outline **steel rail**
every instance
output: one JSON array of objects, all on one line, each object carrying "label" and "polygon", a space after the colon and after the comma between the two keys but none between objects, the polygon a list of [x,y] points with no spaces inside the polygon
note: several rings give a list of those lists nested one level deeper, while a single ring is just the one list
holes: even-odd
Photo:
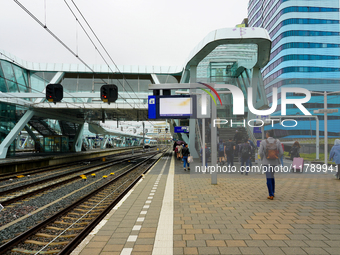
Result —
[{"label": "steel rail", "polygon": [[[100,167],[90,172],[86,173],[88,175],[107,168],[120,163],[133,159],[139,158],[144,156],[145,154],[140,155],[141,154],[124,159],[119,159],[112,161],[99,164],[101,165],[91,166],[66,174],[62,174],[61,176],[52,177],[41,181],[36,182],[31,185],[28,184],[23,186],[35,186],[41,183],[53,180],[56,178],[61,178],[74,173],[83,171],[88,170],[92,168],[98,167]],[[7,206],[19,200],[21,200],[27,197],[35,195],[42,192],[73,181],[80,178],[78,177],[80,176],[75,176],[65,180],[34,190],[18,196],[2,201],[1,202],[2,206]],[[17,191],[22,189],[13,188],[13,189],[6,191],[12,191],[12,192]],[[1,193],[0,191],[0,197],[2,194]],[[146,154],[150,154],[151,153],[146,153]],[[8,192],[7,194],[12,193]]]},{"label": "steel rail", "polygon": [[[46,166],[35,168],[22,171],[13,173],[13,172],[10,173],[0,174],[0,181],[7,180],[8,178],[15,177],[22,174],[34,174],[50,170],[52,170],[65,166],[75,165],[81,163],[79,162],[84,162],[84,160],[81,160],[70,163],[66,163],[49,166]],[[124,155],[124,152],[125,154],[127,150],[135,148],[139,148],[140,149],[135,151],[142,151],[142,147],[138,147],[140,146],[136,147],[132,147],[134,148],[129,147],[129,149],[125,149],[118,153],[112,155],[104,156],[108,158],[119,155]],[[102,155],[101,157],[97,157],[86,160],[91,162],[99,159],[103,157]],[[116,151],[111,151],[114,152]]]},{"label": "steel rail", "polygon": [[[59,217],[74,209],[76,207],[89,199],[101,191],[133,170],[150,159],[161,152],[155,152],[149,157],[118,176],[114,178],[94,191],[91,192],[87,195],[77,200],[77,201],[58,212],[54,215],[50,217],[16,237],[12,239],[6,243],[0,246],[0,254],[3,254],[9,250],[14,246],[25,240],[49,224],[55,221]],[[114,201],[116,205],[119,201],[115,199]],[[79,238],[77,238],[77,243],[79,242]],[[139,175],[139,179],[142,177]],[[131,188],[131,185],[128,186]],[[124,192],[125,194],[128,191]],[[90,222],[91,226],[94,226],[91,224]]]}]

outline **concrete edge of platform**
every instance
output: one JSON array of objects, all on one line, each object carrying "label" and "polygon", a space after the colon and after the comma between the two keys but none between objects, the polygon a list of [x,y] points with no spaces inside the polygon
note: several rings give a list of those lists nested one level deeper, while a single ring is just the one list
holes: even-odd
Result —
[{"label": "concrete edge of platform", "polygon": [[99,231],[108,221],[121,206],[129,197],[142,181],[144,181],[146,177],[160,161],[162,157],[157,160],[157,161],[145,174],[145,176],[138,181],[133,187],[122,199],[104,218],[90,233],[72,252],[71,255],[79,255],[82,251],[91,241]]},{"label": "concrete edge of platform", "polygon": [[71,162],[75,160],[80,160],[89,159],[97,157],[104,157],[109,155],[117,151],[123,151],[128,150],[132,148],[137,149],[142,148],[140,145],[135,147],[128,147],[107,149],[96,151],[86,151],[71,153],[60,155],[54,155],[38,156],[33,158],[29,158],[17,159],[13,158],[13,160],[8,162],[3,162],[2,163],[0,159],[1,172],[3,173],[16,172],[45,166],[54,165]]}]

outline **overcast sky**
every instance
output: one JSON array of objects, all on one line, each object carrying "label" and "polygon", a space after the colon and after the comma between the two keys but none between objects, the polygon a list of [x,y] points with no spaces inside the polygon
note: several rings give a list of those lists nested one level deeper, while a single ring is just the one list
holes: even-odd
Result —
[{"label": "overcast sky", "polygon": [[[119,65],[167,65],[182,66],[192,49],[210,32],[216,29],[227,27],[233,27],[247,17],[248,0],[165,0],[73,0],[106,48],[113,60]],[[21,59],[34,62],[65,63],[80,63],[77,59],[70,53],[12,0],[1,0],[0,31],[0,49],[9,52]],[[104,62],[82,30],[63,0],[18,0],[43,23],[88,64],[103,64]],[[65,0],[72,8],[82,24],[86,26],[84,21],[76,10],[71,0]],[[96,44],[109,63],[112,64],[98,43],[94,38]]]}]

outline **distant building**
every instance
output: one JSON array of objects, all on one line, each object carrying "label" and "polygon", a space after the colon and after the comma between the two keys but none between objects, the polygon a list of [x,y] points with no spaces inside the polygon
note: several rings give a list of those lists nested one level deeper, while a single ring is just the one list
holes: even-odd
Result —
[{"label": "distant building", "polygon": [[[263,78],[265,90],[269,103],[272,103],[272,88],[276,87],[280,93],[280,86],[300,87],[305,88],[311,91],[329,92],[334,91],[340,91],[340,57],[339,10],[339,0],[333,0],[305,1],[301,0],[292,1],[287,0],[249,0],[248,11],[249,27],[261,27],[267,29],[272,40],[272,47],[271,51],[270,62],[261,70]],[[315,121],[305,120],[301,120],[296,128],[290,129],[289,134],[298,137],[310,137],[312,132],[315,137]],[[328,116],[328,134],[331,136],[339,136],[340,132],[340,113],[335,113]],[[314,95],[310,101],[305,106],[312,114],[314,109],[324,108],[324,103],[323,96],[318,96]],[[340,97],[336,95],[328,96],[328,108],[340,108]],[[301,114],[298,108],[288,108],[286,114],[293,115]],[[323,115],[320,115],[320,135],[323,136]],[[279,104],[277,115],[281,115],[281,106]],[[279,93],[278,98],[280,103],[281,94]],[[284,131],[281,136],[287,135]],[[276,128],[280,129],[280,125]]]}]

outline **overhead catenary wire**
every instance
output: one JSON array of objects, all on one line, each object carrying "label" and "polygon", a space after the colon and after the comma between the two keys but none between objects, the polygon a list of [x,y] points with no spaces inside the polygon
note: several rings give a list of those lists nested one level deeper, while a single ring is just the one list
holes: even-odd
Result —
[{"label": "overhead catenary wire", "polygon": [[[114,65],[118,71],[123,77],[123,80],[125,80],[127,84],[135,95],[136,95],[137,99],[141,100],[140,99],[133,89],[124,75],[120,70],[118,66],[113,59],[102,43],[101,41],[87,20],[78,7],[73,0],[71,0],[73,4],[93,34],[103,49]],[[66,1],[67,0],[64,0],[67,5],[74,16],[77,20],[79,22],[74,13],[69,6]],[[108,66],[112,72],[114,72],[113,71],[101,54],[100,55]],[[118,79],[117,80],[125,91],[127,92],[125,88]],[[82,26],[82,27],[84,31],[91,41],[92,42],[93,42],[88,35],[88,34]],[[95,49],[99,52],[98,48],[96,46]],[[152,122],[148,121],[150,124],[154,125]]]},{"label": "overhead catenary wire", "polygon": [[[84,16],[74,2],[72,1],[74,5],[86,23],[89,28],[96,38],[102,47],[113,63],[118,71],[123,77],[123,80],[125,80],[127,84],[130,88],[132,92],[136,95],[137,99],[137,100],[141,100],[130,85],[128,81],[120,70],[104,47],[99,39],[95,33],[92,28],[89,24]],[[101,57],[113,74],[115,73],[112,69],[109,64],[104,57],[89,35],[84,27],[80,22],[76,15],[73,11],[69,5],[66,0],[64,0],[65,3],[71,12],[74,17],[81,27],[88,38],[91,42],[95,48],[95,49],[99,54]],[[117,79],[117,80],[121,86],[134,102],[135,102],[133,98],[131,97],[130,93],[126,90],[124,85],[123,85],[119,79]],[[140,102],[139,105],[141,105]]]},{"label": "overhead catenary wire", "polygon": [[[82,59],[72,50],[56,35],[49,29],[32,13],[23,5],[17,0],[14,0],[15,4],[16,3],[30,16],[41,26],[50,34],[60,43],[73,55],[80,61],[93,73],[99,77],[100,77],[98,73],[97,73]],[[131,106],[133,108],[134,108],[126,99],[119,95],[118,96]],[[100,78],[103,82],[103,83],[107,84],[107,83],[104,79]]]},{"label": "overhead catenary wire", "polygon": [[[21,8],[33,19],[49,33],[54,38],[64,47],[81,62],[93,73],[97,76],[99,76],[100,80],[102,80],[104,84],[108,83],[97,74],[83,59],[79,57],[79,55],[72,50],[56,35],[45,25],[32,13],[22,4],[17,0],[14,0],[15,3],[19,5],[20,9]],[[134,92],[132,88],[128,82],[125,78],[124,74],[120,71],[118,67],[110,56],[109,56],[112,62],[113,62],[117,69],[126,81],[126,82],[138,99],[140,99],[136,93]],[[124,98],[120,95],[119,96],[120,98],[124,100],[127,104],[134,108],[127,100],[128,99]],[[109,55],[108,53],[94,32],[92,28],[89,29],[91,29],[102,46],[107,54]],[[131,95],[128,93],[131,98],[132,99]],[[150,122],[149,120],[150,124],[154,124]],[[73,1],[72,2],[75,4]]]},{"label": "overhead catenary wire", "polygon": [[[19,66],[21,66],[20,63],[19,63],[13,59],[2,52],[0,52],[0,55],[2,55],[12,62],[13,63]],[[0,75],[0,78],[2,78],[8,81],[17,83],[17,84],[22,86],[25,87],[28,85],[24,84],[23,84],[19,82],[16,80],[16,81],[6,78],[5,77]],[[42,92],[42,91],[35,89],[31,87],[29,87],[29,89],[35,91],[35,92],[43,94],[45,97],[45,93]],[[68,94],[72,98],[76,100],[78,100],[78,98],[73,96],[69,93],[65,91],[65,94]],[[75,106],[81,108],[81,107],[71,102],[65,102],[66,104],[70,104]],[[9,94],[12,92],[8,92],[5,94]],[[46,80],[44,79],[44,81],[48,81]]]},{"label": "overhead catenary wire", "polygon": [[[90,25],[87,20],[82,13],[78,7],[73,0],[71,0],[73,4],[86,23],[89,28],[101,46],[116,68],[117,69],[119,73],[123,75],[123,80],[125,80],[132,91],[137,97],[139,99],[140,99],[131,86],[128,82],[123,73],[122,73],[117,65],[109,53],[106,49],[104,45],[102,44],[101,40],[100,40],[95,32]],[[65,2],[67,1],[65,0],[64,0]]]}]

